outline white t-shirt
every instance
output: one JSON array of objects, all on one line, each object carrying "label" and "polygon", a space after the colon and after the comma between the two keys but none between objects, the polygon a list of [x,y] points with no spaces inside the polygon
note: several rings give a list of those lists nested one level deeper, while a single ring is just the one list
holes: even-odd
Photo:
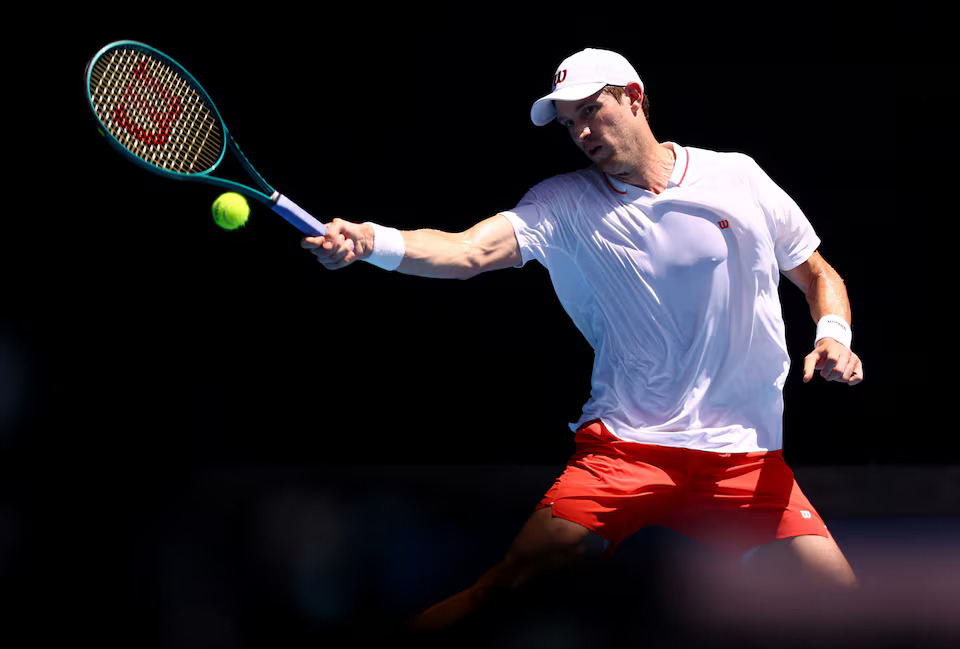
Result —
[{"label": "white t-shirt", "polygon": [[766,175],[750,157],[737,153],[722,153],[670,144],[678,157],[667,189],[659,194],[620,182],[594,167],[550,178],[533,187],[514,210],[503,213],[512,223],[522,252],[522,265],[534,258],[547,268],[561,304],[595,351],[591,395],[573,429],[599,418],[616,437],[637,442],[728,453],[779,449],[782,445],[782,389],[790,366],[778,290],[780,271],[792,269],[809,258],[821,241],[796,203]]}]

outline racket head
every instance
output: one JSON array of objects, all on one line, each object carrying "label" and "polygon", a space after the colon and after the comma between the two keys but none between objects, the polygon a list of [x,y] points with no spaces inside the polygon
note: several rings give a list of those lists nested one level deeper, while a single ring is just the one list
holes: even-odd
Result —
[{"label": "racket head", "polygon": [[140,42],[125,40],[107,44],[89,61],[85,72],[86,99],[101,132],[111,145],[132,162],[154,173],[180,180],[199,180],[241,191],[246,195],[263,200],[269,197],[251,188],[211,176],[223,159],[228,147],[236,147],[211,97],[194,77],[178,62],[153,47]]}]

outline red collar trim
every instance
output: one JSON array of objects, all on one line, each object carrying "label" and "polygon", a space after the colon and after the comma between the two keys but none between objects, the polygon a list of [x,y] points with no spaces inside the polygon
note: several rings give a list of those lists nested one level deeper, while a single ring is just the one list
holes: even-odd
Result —
[{"label": "red collar trim", "polygon": [[[689,168],[690,157],[688,148],[684,150],[685,156],[685,166],[680,179],[676,184],[676,186],[680,186],[684,180]],[[627,190],[622,191],[617,189],[613,184],[605,172],[601,172],[604,180],[610,190],[620,195],[627,195]]]},{"label": "red collar trim", "polygon": [[615,188],[605,172],[602,172],[602,176],[604,180],[610,189],[614,192],[618,194],[623,195],[627,194],[627,191],[621,191]]}]

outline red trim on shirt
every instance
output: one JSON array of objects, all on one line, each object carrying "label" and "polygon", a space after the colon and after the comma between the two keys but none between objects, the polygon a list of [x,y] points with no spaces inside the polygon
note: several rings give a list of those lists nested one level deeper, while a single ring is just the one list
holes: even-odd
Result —
[{"label": "red trim on shirt", "polygon": [[683,181],[686,175],[687,171],[689,167],[689,151],[686,151],[686,155],[685,168],[683,174],[681,178],[677,183],[677,186],[681,186],[680,185]]},{"label": "red trim on shirt", "polygon": [[627,194],[627,191],[620,191],[615,188],[607,176],[605,172],[602,172],[602,175],[606,183],[610,189],[616,193],[623,195]]},{"label": "red trim on shirt", "polygon": [[[616,189],[611,182],[605,172],[602,172],[603,179],[611,190],[618,194],[623,195],[627,194],[627,191],[621,191]],[[680,180],[675,185],[680,186],[685,178],[687,172],[689,168],[689,152],[686,150],[685,168]]]}]

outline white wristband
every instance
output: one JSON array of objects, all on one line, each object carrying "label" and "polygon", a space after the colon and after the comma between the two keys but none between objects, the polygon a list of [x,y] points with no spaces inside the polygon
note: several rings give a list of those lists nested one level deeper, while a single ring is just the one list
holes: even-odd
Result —
[{"label": "white wristband", "polygon": [[833,339],[850,348],[852,340],[852,328],[844,319],[836,315],[825,315],[818,321],[815,340],[815,345],[823,338],[828,337]]},{"label": "white wristband", "polygon": [[364,259],[368,263],[389,271],[396,270],[404,258],[405,252],[405,243],[401,232],[396,229],[382,226],[371,222],[366,222],[374,229],[374,237],[373,248],[369,256]]}]

